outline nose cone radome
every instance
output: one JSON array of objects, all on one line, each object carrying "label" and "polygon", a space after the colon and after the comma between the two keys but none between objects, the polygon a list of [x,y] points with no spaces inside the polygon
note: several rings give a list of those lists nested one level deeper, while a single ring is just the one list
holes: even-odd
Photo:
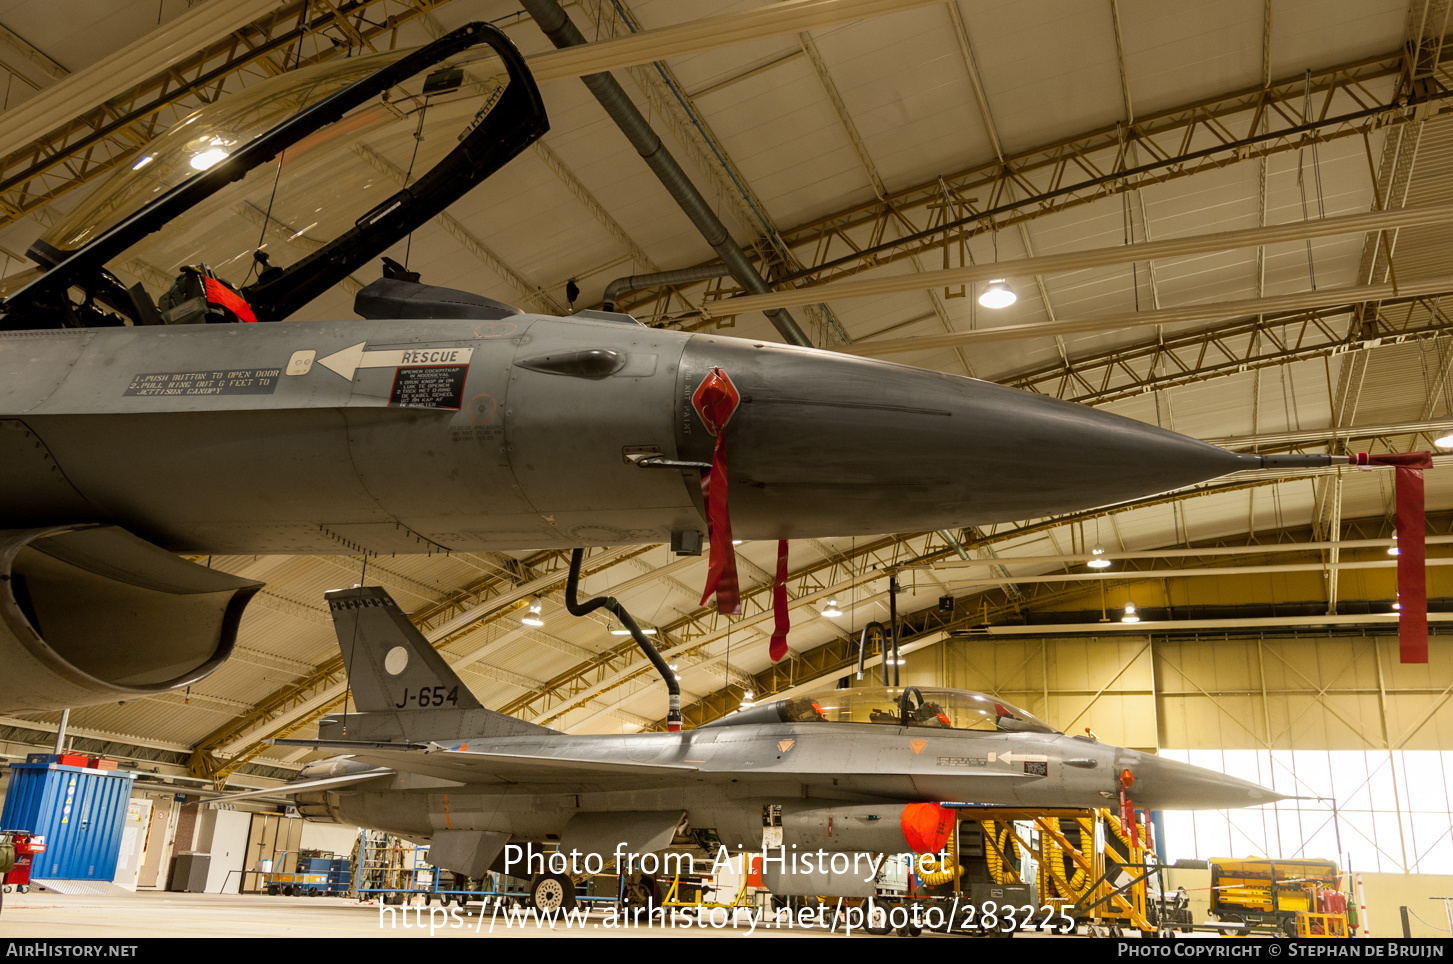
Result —
[{"label": "nose cone radome", "polygon": [[1135,776],[1134,782],[1128,793],[1136,808],[1151,810],[1223,809],[1248,807],[1287,799],[1287,795],[1281,794],[1251,782],[1188,764],[1134,751],[1122,751],[1119,768],[1128,768]]},{"label": "nose cone radome", "polygon": [[[1105,412],[982,381],[826,352],[698,335],[684,354],[678,396],[686,400],[712,366],[727,372],[743,398],[727,429],[734,532],[751,539],[921,530],[1008,521],[1088,508],[1149,495],[1244,468],[1240,456],[1196,440]],[[687,402],[677,422],[678,448],[684,458],[710,460],[712,440]]]}]

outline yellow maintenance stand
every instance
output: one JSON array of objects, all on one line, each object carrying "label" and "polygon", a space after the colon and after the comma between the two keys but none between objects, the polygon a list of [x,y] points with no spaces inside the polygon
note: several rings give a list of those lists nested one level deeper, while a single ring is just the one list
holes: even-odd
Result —
[{"label": "yellow maintenance stand", "polygon": [[982,840],[983,870],[995,885],[1027,884],[1020,871],[1020,855],[1031,854],[1037,867],[1038,908],[1037,919],[1068,917],[1095,932],[1117,934],[1130,929],[1153,933],[1158,929],[1147,901],[1147,880],[1154,871],[1153,856],[1143,835],[1137,844],[1112,811],[1103,809],[1043,809],[965,808],[958,810],[959,822],[955,849],[947,873],[926,876],[923,883],[940,888],[952,882],[954,894],[970,892],[975,869],[968,866],[967,856],[977,856],[978,847],[965,847],[965,840],[974,836],[968,824],[976,825]]}]

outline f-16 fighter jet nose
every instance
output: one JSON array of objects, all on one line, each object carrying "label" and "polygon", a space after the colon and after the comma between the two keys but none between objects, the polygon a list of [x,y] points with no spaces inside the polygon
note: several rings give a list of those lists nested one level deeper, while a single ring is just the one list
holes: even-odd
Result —
[{"label": "f-16 fighter jet nose", "polygon": [[1241,808],[1287,799],[1288,795],[1275,792],[1256,783],[1159,756],[1125,750],[1119,752],[1116,773],[1128,768],[1135,777],[1128,793],[1136,808],[1148,810],[1211,809]]},{"label": "f-16 fighter jet nose", "polygon": [[689,404],[692,395],[714,368],[726,374],[741,399],[727,427],[733,532],[741,538],[784,538],[840,534],[857,524],[863,533],[922,530],[1014,520],[1099,506],[1164,491],[1248,467],[1244,457],[1160,428],[1086,407],[978,380],[823,352],[700,335],[687,346],[679,373],[677,444],[680,459],[709,462],[715,438]]}]

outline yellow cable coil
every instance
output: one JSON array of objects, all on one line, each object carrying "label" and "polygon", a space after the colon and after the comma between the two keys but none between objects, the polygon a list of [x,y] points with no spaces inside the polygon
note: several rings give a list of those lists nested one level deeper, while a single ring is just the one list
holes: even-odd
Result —
[{"label": "yellow cable coil", "polygon": [[996,834],[996,823],[990,819],[982,822],[985,846],[984,851],[987,868],[993,881],[998,884],[1004,884],[1008,875],[1005,866],[1005,857],[1010,861],[1017,862],[1017,841],[1011,836],[1007,824]]},{"label": "yellow cable coil", "polygon": [[1084,868],[1077,866],[1072,876],[1066,877],[1064,851],[1054,840],[1046,835],[1042,838],[1044,842],[1045,854],[1044,864],[1061,895],[1068,899],[1078,900],[1083,894],[1088,875]]},{"label": "yellow cable coil", "polygon": [[948,860],[945,866],[953,868],[931,873],[920,873],[920,880],[927,885],[935,887],[945,885],[962,876],[963,868],[958,859],[957,836],[957,828],[954,833],[950,833],[947,846],[948,852]]},{"label": "yellow cable coil", "polygon": [[[1131,839],[1129,834],[1124,828],[1118,817],[1111,811],[1107,809],[1102,811],[1111,830],[1120,841],[1128,847],[1131,846]],[[1087,833],[1091,832],[1087,821],[1080,821],[1081,827]]]},{"label": "yellow cable coil", "polygon": [[1050,866],[1050,862],[1059,856],[1058,848],[1047,835],[1042,835],[1040,839],[1040,852],[1037,869],[1037,892],[1044,898],[1052,897],[1057,892],[1054,883]]}]

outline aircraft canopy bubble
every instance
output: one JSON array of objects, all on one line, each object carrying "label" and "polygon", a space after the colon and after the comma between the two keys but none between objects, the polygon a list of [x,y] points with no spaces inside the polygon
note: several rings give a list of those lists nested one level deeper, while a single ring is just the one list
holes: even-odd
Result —
[{"label": "aircraft canopy bubble", "polygon": [[998,697],[972,691],[910,686],[906,687],[872,687],[830,690],[783,702],[782,716],[785,722],[845,722],[1009,732],[1057,733],[1055,729],[1025,710]]},{"label": "aircraft canopy bubble", "polygon": [[[202,262],[237,287],[257,279],[253,253],[261,246],[273,267],[286,267],[352,228],[359,217],[427,172],[488,116],[510,82],[503,63],[490,47],[480,46],[455,54],[442,63],[418,73],[287,147],[276,160],[260,165],[172,221],[165,230],[144,237],[109,265],[127,284],[140,280],[155,298],[166,290],[179,266]],[[403,49],[360,57],[331,60],[257,82],[197,111],[162,133],[103,181],[40,239],[39,254],[61,255],[74,251],[176,186],[223,163],[240,148],[281,125],[306,108],[412,53]]]}]

